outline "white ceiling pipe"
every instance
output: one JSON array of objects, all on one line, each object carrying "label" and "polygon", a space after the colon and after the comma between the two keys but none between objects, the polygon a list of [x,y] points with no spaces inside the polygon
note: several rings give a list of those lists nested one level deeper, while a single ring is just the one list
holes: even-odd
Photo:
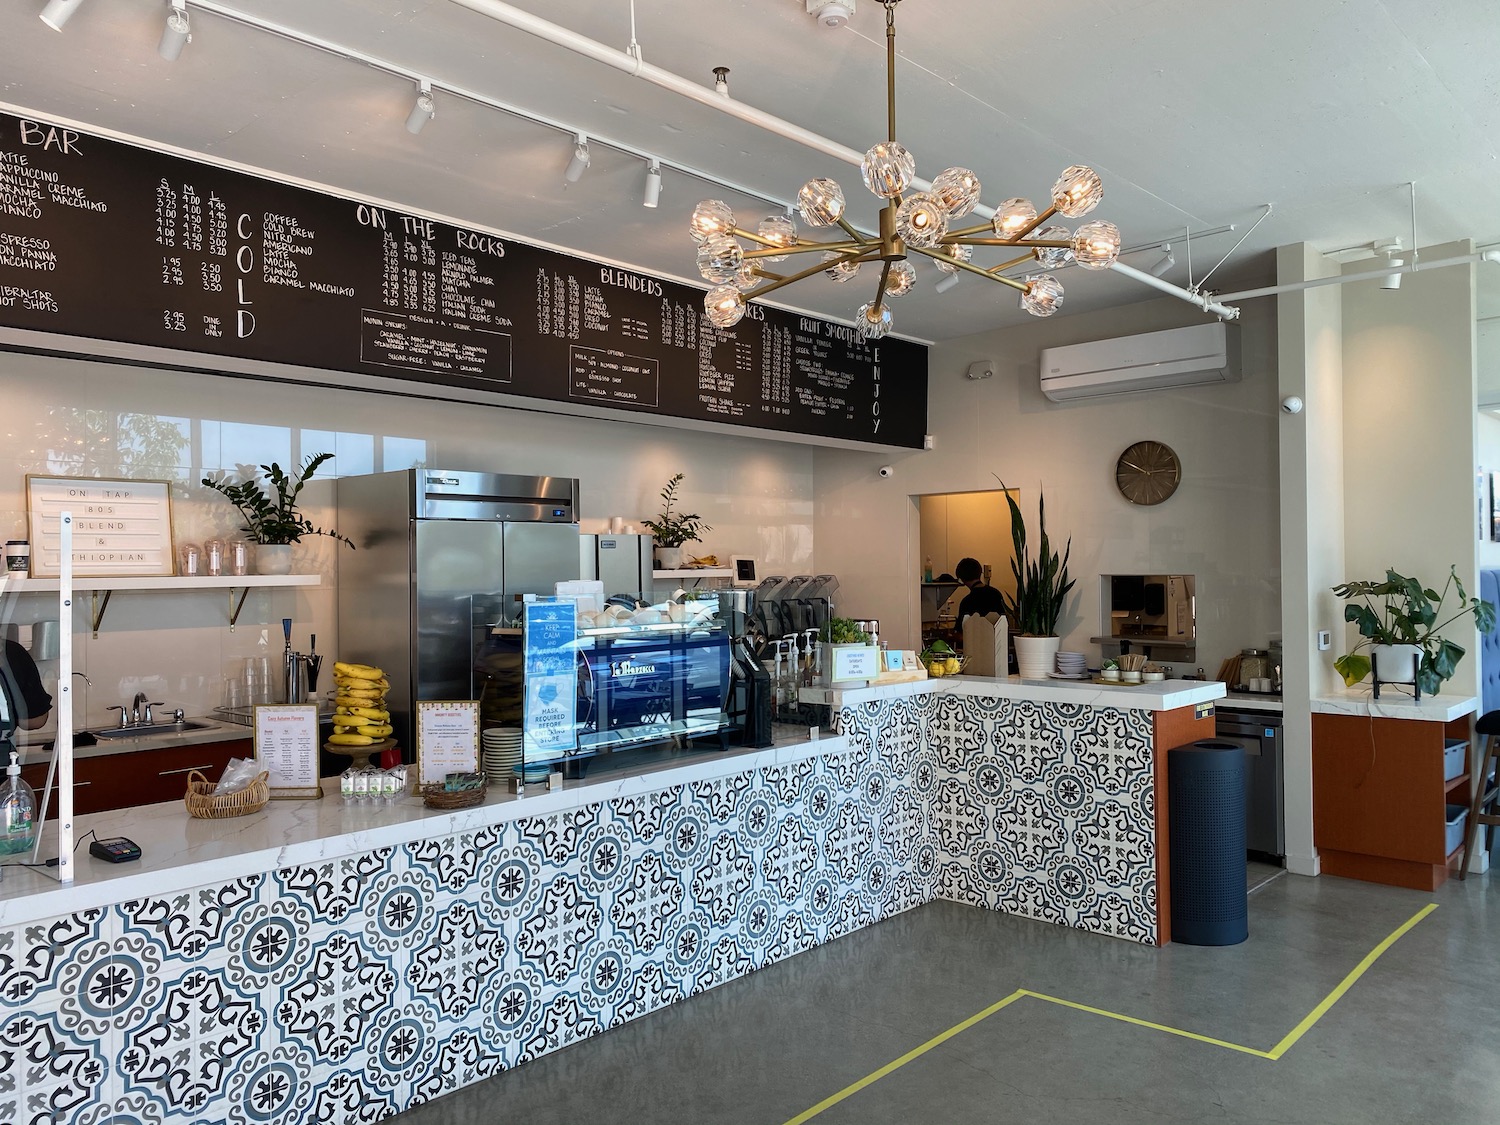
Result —
[{"label": "white ceiling pipe", "polygon": [[1305,290],[1311,288],[1385,278],[1395,274],[1417,273],[1450,266],[1488,262],[1500,263],[1500,249],[1492,249],[1478,253],[1422,262],[1394,269],[1387,267],[1358,273],[1284,284],[1219,295],[1219,300],[1243,300]]},{"label": "white ceiling pipe", "polygon": [[[658,86],[856,167],[861,166],[865,154],[776,116],[720,95],[715,90],[643,61],[638,55],[614,48],[498,0],[452,0],[466,8],[618,70],[639,77]],[[1238,312],[1173,284],[1116,262],[1112,269],[1223,318],[1237,319]],[[993,218],[995,209],[979,204],[972,212],[984,218]],[[913,184],[920,190],[931,190],[931,181],[915,179]]]},{"label": "white ceiling pipe", "polygon": [[1196,294],[1165,281],[1147,272],[1136,269],[1117,260],[1109,267],[1115,271],[1149,286],[1193,303],[1204,311],[1228,320],[1238,319],[1241,311],[1235,307],[1227,306],[1208,296],[1201,294]]},{"label": "white ceiling pipe", "polygon": [[609,46],[497,0],[453,0],[462,6],[623,72],[632,74],[656,85],[850,164],[858,166],[864,157],[862,153],[772,115],[720,95],[715,90],[645,62],[630,53]]}]

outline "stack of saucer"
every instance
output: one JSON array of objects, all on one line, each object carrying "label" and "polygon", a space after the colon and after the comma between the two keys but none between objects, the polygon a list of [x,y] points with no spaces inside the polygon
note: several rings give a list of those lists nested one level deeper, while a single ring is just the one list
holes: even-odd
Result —
[{"label": "stack of saucer", "polygon": [[1056,653],[1056,675],[1061,678],[1084,678],[1087,674],[1085,654],[1076,652],[1060,651]]},{"label": "stack of saucer", "polygon": [[520,728],[497,727],[484,730],[481,736],[481,768],[492,784],[504,784],[522,762],[523,734]]}]

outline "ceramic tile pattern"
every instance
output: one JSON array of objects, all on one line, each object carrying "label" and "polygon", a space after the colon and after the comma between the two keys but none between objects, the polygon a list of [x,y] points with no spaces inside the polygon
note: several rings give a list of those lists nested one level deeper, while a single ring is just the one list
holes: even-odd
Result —
[{"label": "ceramic tile pattern", "polygon": [[29,1125],[123,1125],[374,1121],[940,896],[1146,942],[1155,928],[1149,713],[931,695],[862,705],[843,714],[848,750],[396,848],[388,848],[0,932],[0,1121]]}]

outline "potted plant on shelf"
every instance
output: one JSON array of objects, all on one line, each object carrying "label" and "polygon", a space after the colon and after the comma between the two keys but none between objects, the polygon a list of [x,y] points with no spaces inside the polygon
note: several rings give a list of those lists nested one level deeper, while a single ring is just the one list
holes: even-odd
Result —
[{"label": "potted plant on shelf", "polygon": [[1014,556],[1011,562],[1016,588],[1013,596],[1001,595],[1012,626],[1019,673],[1023,678],[1042,679],[1054,670],[1056,653],[1060,645],[1057,627],[1066,596],[1075,584],[1068,574],[1071,538],[1067,542],[1061,557],[1053,548],[1046,529],[1044,497],[1039,489],[1039,539],[1037,556],[1033,559],[1028,550],[1026,524],[1013,495],[1001,480],[1010,513]]},{"label": "potted plant on shelf", "polygon": [[315,526],[298,511],[296,501],[309,479],[334,454],[327,452],[309,456],[294,474],[288,474],[275,462],[259,467],[267,483],[259,483],[253,466],[239,466],[240,481],[230,481],[222,470],[214,476],[203,478],[201,483],[228,498],[245,521],[243,530],[256,545],[256,569],[259,574],[285,574],[290,572],[292,544],[299,542],[304,535],[322,535],[341,541],[353,548],[353,543],[345,536]]},{"label": "potted plant on shelf", "polygon": [[[1387,569],[1385,581],[1351,581],[1332,588],[1333,592],[1350,603],[1345,606],[1345,621],[1357,624],[1360,640],[1334,663],[1348,687],[1361,682],[1372,670],[1372,656],[1381,682],[1413,683],[1413,677],[1424,693],[1437,695],[1442,683],[1452,677],[1466,649],[1441,635],[1441,629],[1468,615],[1480,632],[1487,633],[1495,627],[1495,607],[1487,601],[1468,597],[1454,567],[1450,567],[1450,573],[1441,593],[1425,586],[1418,580]],[[1451,589],[1456,591],[1459,603],[1457,611],[1442,619],[1443,605]]]},{"label": "potted plant on shelf", "polygon": [[642,524],[653,536],[656,568],[666,570],[680,569],[683,561],[683,545],[692,542],[701,542],[701,533],[713,530],[698,514],[674,512],[674,505],[678,502],[677,491],[685,475],[680,472],[673,476],[661,492],[663,511],[656,520],[642,519]]}]

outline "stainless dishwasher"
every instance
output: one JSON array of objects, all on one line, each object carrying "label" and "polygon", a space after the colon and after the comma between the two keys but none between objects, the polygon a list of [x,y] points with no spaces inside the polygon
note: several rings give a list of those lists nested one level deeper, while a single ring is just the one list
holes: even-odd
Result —
[{"label": "stainless dishwasher", "polygon": [[1246,751],[1245,794],[1247,851],[1281,860],[1286,855],[1283,807],[1283,770],[1282,715],[1276,712],[1218,707],[1216,711],[1216,738],[1242,745]]}]

